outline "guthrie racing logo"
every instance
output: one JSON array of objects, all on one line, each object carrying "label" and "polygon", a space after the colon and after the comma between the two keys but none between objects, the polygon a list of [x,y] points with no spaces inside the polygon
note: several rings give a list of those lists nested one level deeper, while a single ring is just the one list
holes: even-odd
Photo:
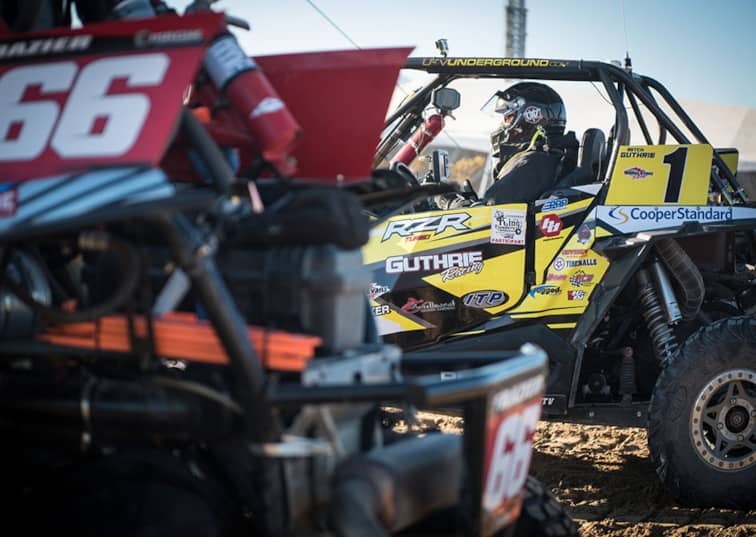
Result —
[{"label": "guthrie racing logo", "polygon": [[482,252],[478,251],[430,255],[422,255],[410,257],[406,256],[395,256],[387,258],[385,264],[385,273],[390,274],[395,273],[440,271],[442,281],[447,281],[471,273],[480,273],[483,269],[484,265]]}]

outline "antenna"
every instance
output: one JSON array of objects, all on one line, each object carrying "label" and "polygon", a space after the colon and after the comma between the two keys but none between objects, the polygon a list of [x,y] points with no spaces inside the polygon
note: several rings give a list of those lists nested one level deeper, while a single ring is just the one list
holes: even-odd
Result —
[{"label": "antenna", "polygon": [[525,0],[508,0],[506,7],[506,34],[505,57],[525,57],[526,23],[526,18],[527,10],[525,7]]}]

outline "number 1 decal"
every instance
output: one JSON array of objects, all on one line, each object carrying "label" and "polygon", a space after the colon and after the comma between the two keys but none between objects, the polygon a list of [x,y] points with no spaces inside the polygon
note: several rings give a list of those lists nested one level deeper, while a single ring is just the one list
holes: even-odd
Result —
[{"label": "number 1 decal", "polygon": [[688,148],[681,146],[671,153],[664,156],[663,162],[669,166],[668,180],[664,198],[664,203],[678,203],[680,198]]},{"label": "number 1 decal", "polygon": [[[171,60],[163,52],[130,56],[100,59],[87,64],[76,76],[78,67],[74,62],[61,62],[17,67],[6,72],[0,79],[0,161],[29,161],[40,156],[49,144],[53,151],[62,158],[105,157],[116,157],[127,153],[137,141],[150,111],[151,105],[150,98],[141,92],[121,91],[109,94],[114,81],[122,79],[126,89],[161,85]],[[35,86],[39,87],[38,93],[43,96],[70,91],[62,109],[56,100],[24,100],[25,93]]]}]

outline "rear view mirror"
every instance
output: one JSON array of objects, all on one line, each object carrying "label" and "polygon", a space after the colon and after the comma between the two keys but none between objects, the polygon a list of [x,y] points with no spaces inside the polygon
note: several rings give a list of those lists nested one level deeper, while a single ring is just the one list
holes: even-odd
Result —
[{"label": "rear view mirror", "polygon": [[457,109],[460,105],[460,93],[454,89],[446,87],[436,89],[433,93],[432,102],[435,107],[444,112],[448,112]]}]

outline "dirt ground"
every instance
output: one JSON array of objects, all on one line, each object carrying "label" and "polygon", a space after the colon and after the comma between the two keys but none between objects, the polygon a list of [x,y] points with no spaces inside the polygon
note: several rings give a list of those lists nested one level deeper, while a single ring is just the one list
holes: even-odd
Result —
[{"label": "dirt ground", "polygon": [[[735,511],[719,509],[696,509],[677,506],[664,490],[649,459],[644,429],[571,424],[541,421],[537,432],[531,470],[559,499],[568,509],[584,537],[659,537],[663,536],[724,537],[756,537],[756,511]],[[437,427],[447,431],[461,431],[461,418],[420,412],[419,419],[424,426]]]}]

